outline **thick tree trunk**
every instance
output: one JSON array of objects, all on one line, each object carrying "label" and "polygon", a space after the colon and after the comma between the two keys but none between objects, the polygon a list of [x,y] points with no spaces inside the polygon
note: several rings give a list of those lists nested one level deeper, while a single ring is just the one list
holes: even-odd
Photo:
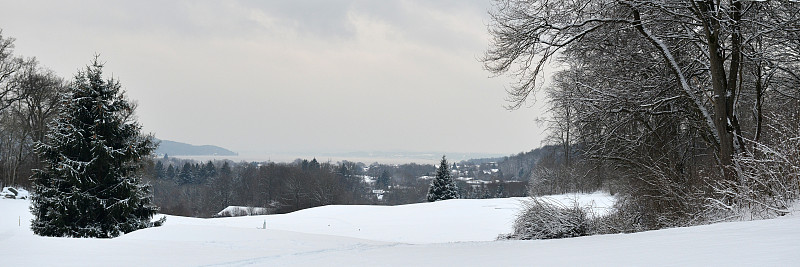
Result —
[{"label": "thick tree trunk", "polygon": [[[719,36],[720,28],[719,21],[712,15],[709,7],[714,4],[709,1],[698,4],[703,16],[703,21],[708,48],[709,64],[712,86],[714,97],[714,112],[713,117],[719,139],[719,145],[717,151],[718,158],[724,173],[725,179],[733,179],[733,174],[730,170],[734,148],[733,136],[731,124],[733,99],[733,93],[727,80],[724,65],[725,62]],[[738,61],[736,66],[738,69]]]},{"label": "thick tree trunk", "polygon": [[735,107],[736,97],[741,91],[741,86],[737,86],[741,81],[742,59],[742,37],[740,23],[742,18],[741,11],[742,7],[740,1],[734,1],[730,4],[732,8],[730,16],[732,21],[732,32],[730,40],[730,48],[731,58],[728,73],[728,77],[726,99],[727,116],[732,128],[733,133],[738,145],[739,151],[737,152],[747,153],[747,148],[744,142],[742,133]]}]

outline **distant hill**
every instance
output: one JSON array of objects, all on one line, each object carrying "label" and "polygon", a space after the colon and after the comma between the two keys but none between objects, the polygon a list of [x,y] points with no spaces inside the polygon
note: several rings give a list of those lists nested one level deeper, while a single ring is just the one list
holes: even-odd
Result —
[{"label": "distant hill", "polygon": [[166,140],[156,140],[161,143],[154,153],[161,155],[166,154],[172,156],[234,156],[239,154],[221,147],[210,145],[205,145],[199,146],[178,142]]}]

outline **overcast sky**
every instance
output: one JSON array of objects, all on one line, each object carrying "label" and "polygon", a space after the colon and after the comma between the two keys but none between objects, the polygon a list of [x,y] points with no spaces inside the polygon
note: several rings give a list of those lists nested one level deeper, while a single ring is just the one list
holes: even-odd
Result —
[{"label": "overcast sky", "polygon": [[535,120],[541,111],[533,107],[510,112],[504,108],[509,77],[491,78],[478,60],[490,41],[487,31],[489,1],[445,1],[40,1],[3,1],[0,5],[0,25],[4,36],[16,38],[16,55],[35,56],[44,65],[65,77],[71,77],[98,53],[106,64],[105,73],[120,80],[129,97],[139,102],[138,117],[145,131],[154,133],[158,138],[198,144],[215,144],[243,153],[264,152],[300,153],[370,151],[428,151],[496,153],[508,154],[527,151],[540,145],[544,132]]}]

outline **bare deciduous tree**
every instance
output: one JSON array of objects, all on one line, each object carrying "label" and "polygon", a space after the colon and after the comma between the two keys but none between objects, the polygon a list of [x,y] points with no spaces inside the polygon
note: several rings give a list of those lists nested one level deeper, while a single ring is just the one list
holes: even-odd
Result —
[{"label": "bare deciduous tree", "polygon": [[[786,103],[795,103],[798,85],[798,44],[800,40],[800,4],[788,1],[740,1],[736,0],[658,1],[651,0],[535,1],[497,0],[489,29],[494,38],[483,59],[486,69],[496,74],[511,74],[519,80],[509,91],[511,108],[519,108],[542,84],[541,79],[552,62],[568,63],[568,68],[561,71],[548,91],[552,101],[571,106],[569,119],[561,118],[561,126],[574,123],[576,130],[569,138],[582,145],[585,154],[595,159],[614,162],[613,168],[620,171],[634,189],[629,190],[635,200],[647,200],[636,203],[651,221],[647,223],[650,228],[679,223],[704,208],[699,202],[710,190],[707,186],[712,181],[736,181],[740,174],[734,166],[734,158],[752,153],[751,139],[766,143],[785,137],[768,136],[767,129],[781,121],[767,121],[769,112],[789,112],[798,109]],[[563,80],[571,73],[580,73],[565,86]]]}]

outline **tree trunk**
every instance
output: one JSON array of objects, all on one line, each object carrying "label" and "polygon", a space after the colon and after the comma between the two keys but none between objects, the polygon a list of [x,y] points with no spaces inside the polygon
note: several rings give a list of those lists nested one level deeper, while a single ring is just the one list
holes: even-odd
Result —
[{"label": "tree trunk", "polygon": [[733,92],[729,89],[724,66],[725,61],[720,43],[719,34],[720,28],[719,21],[711,13],[708,6],[713,4],[708,1],[697,4],[703,15],[703,23],[708,46],[708,52],[712,87],[714,96],[714,112],[713,117],[719,139],[719,145],[717,151],[717,155],[722,168],[725,179],[733,179],[733,174],[729,167],[731,166],[734,149],[732,129],[729,115],[732,114],[732,104]]},{"label": "tree trunk", "polygon": [[756,127],[755,136],[754,140],[757,142],[760,140],[762,128],[763,117],[762,106],[763,101],[762,74],[762,70],[759,62],[759,65],[756,70],[757,80],[755,85],[756,95],[755,113]]}]

